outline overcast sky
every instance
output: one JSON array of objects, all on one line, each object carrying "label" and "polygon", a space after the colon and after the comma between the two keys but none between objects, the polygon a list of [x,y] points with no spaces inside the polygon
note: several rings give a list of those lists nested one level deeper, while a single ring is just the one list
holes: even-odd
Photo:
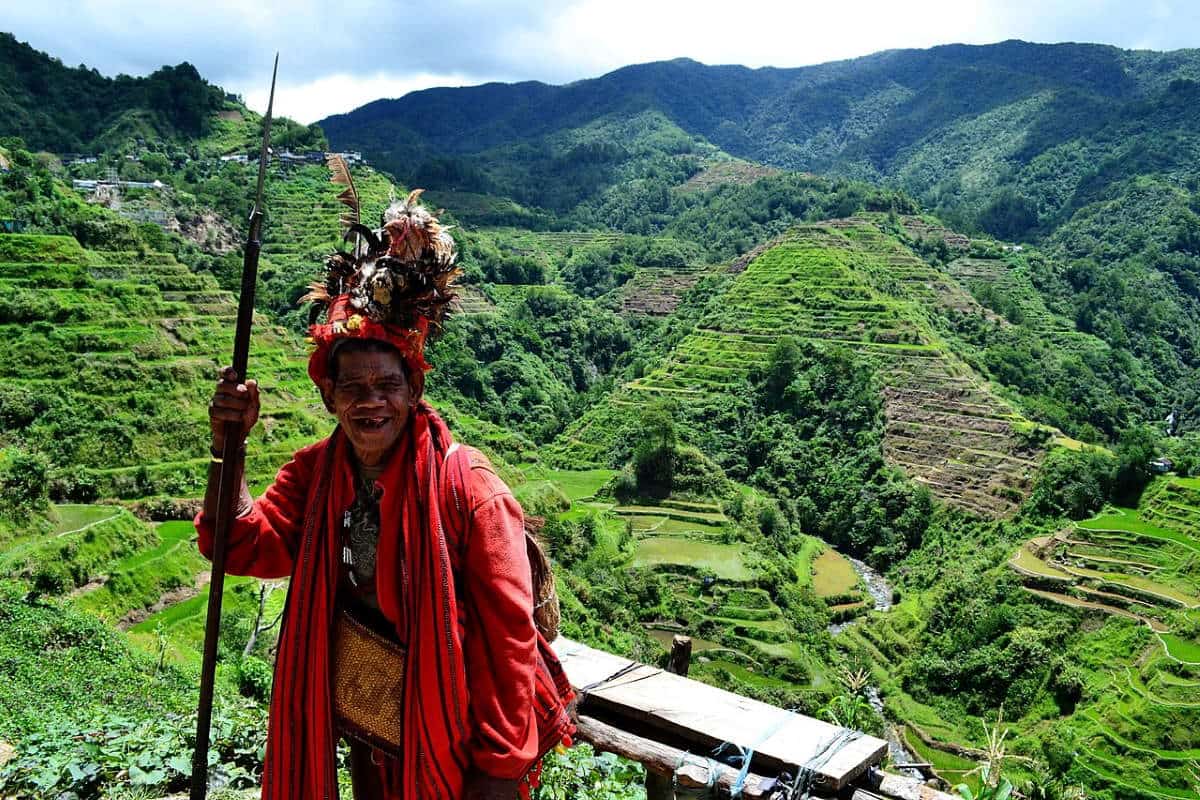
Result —
[{"label": "overcast sky", "polygon": [[72,66],[83,63],[107,74],[146,75],[160,65],[191,61],[207,79],[242,95],[257,110],[264,109],[273,51],[281,51],[277,112],[307,122],[421,88],[523,80],[563,83],[599,75],[623,65],[685,56],[710,64],[800,66],[896,48],[924,47],[953,42],[986,43],[1015,38],[1041,42],[1082,41],[1163,50],[1200,46],[1200,0],[790,0],[688,0],[573,0],[539,5],[511,0],[346,0],[336,3],[313,0],[207,0],[183,2],[172,0],[4,0],[0,27]]}]

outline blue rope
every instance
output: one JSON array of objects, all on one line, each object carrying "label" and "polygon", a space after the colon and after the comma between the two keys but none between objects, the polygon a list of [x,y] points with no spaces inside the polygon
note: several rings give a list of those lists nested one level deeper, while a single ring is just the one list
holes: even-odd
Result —
[{"label": "blue rope", "polygon": [[731,799],[736,800],[741,796],[750,768],[754,752],[766,741],[779,731],[786,722],[790,721],[790,716],[782,714],[773,725],[767,728],[751,746],[745,747],[729,741],[722,742],[713,752],[714,757],[720,758],[726,749],[736,750],[736,753],[727,757],[728,761],[735,762],[729,765],[739,767],[739,772],[735,781],[730,790]]},{"label": "blue rope", "polygon": [[736,762],[729,765],[739,767],[739,771],[735,781],[730,790],[730,795],[733,800],[739,798],[744,788],[745,781],[748,776],[752,758],[755,748],[746,748],[731,742],[725,741],[713,751],[714,758],[721,758],[726,749],[737,750],[735,754],[726,757],[727,762]]}]

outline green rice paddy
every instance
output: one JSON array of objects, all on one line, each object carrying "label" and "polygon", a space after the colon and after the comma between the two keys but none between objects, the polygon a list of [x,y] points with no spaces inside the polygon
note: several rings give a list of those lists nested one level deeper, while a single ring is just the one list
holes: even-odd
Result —
[{"label": "green rice paddy", "polygon": [[555,469],[538,464],[525,464],[519,466],[529,483],[548,482],[557,486],[572,502],[593,497],[617,472],[613,469],[565,470]]},{"label": "green rice paddy", "polygon": [[63,504],[54,506],[53,516],[57,518],[54,528],[54,534],[65,534],[115,517],[120,513],[120,509],[114,506],[77,504]]},{"label": "green rice paddy", "polygon": [[928,745],[916,735],[906,730],[904,737],[904,742],[909,750],[921,761],[931,764],[934,771],[950,785],[955,786],[964,782],[974,790],[978,788],[979,779],[978,774],[967,775],[976,771],[977,765],[973,761],[951,752]]},{"label": "green rice paddy", "polygon": [[812,562],[812,585],[815,593],[822,598],[848,594],[859,587],[859,577],[849,560],[832,548],[828,548]]},{"label": "green rice paddy", "polygon": [[[1158,635],[1167,653],[1172,657],[1184,663],[1200,665],[1200,644],[1169,633],[1163,633]],[[1197,697],[1200,698],[1199,691]]]},{"label": "green rice paddy", "polygon": [[721,578],[736,581],[748,581],[752,576],[737,546],[672,537],[651,536],[639,540],[634,561],[635,565],[655,566],[664,565],[684,565],[711,571]]},{"label": "green rice paddy", "polygon": [[[1055,592],[1033,583],[1026,590],[1058,604],[1139,620],[1155,632],[1109,624],[1088,636],[1091,648],[1101,648],[1093,702],[1070,722],[1082,738],[1077,763],[1093,775],[1132,794],[1168,798],[1194,798],[1185,766],[1200,755],[1200,643],[1182,633],[1193,630],[1200,613],[1200,590],[1193,566],[1200,548],[1200,483],[1166,476],[1155,480],[1145,492],[1138,509],[1114,508],[1051,538],[1036,539],[1019,549],[1010,562],[1030,580],[1051,579]],[[1034,549],[1047,554],[1044,560],[1034,555]]]}]

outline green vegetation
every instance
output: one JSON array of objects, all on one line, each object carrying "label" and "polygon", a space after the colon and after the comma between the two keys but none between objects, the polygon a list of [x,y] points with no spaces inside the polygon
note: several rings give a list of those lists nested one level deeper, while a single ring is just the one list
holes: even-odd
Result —
[{"label": "green vegetation", "polygon": [[[1198,255],[1192,55],[1011,44],[890,54],[810,71],[715,71],[686,61],[632,68],[568,87],[525,86],[515,104],[501,85],[467,90],[472,102],[418,114],[437,92],[402,99],[403,123],[330,120],[327,132],[449,208],[466,278],[461,311],[431,350],[430,396],[462,440],[485,447],[529,514],[546,518],[542,535],[556,564],[565,635],[648,662],[662,658],[675,632],[694,636],[693,676],[763,700],[879,733],[892,721],[904,724],[913,752],[976,796],[998,796],[1004,785],[1085,786],[1091,798],[1194,797],[1200,680],[1200,494],[1197,401]],[[254,167],[217,157],[254,151],[258,117],[181,65],[145,79],[109,79],[59,65],[11,41],[0,41],[0,73],[11,72],[0,215],[26,223],[25,235],[0,235],[0,592],[0,735],[19,755],[0,769],[0,794],[93,797],[124,788],[165,794],[181,786],[207,587],[188,517],[207,468],[205,407],[215,369],[229,353],[238,235]],[[250,441],[249,479],[258,492],[289,454],[330,425],[304,372],[303,288],[339,235],[337,191],[320,165],[271,167],[252,372],[264,388],[264,419]],[[235,785],[254,782],[281,585],[230,579],[220,657],[222,755]],[[630,797],[641,773],[623,762],[576,749],[551,760],[539,797]],[[98,178],[111,169],[125,179],[164,181],[170,191],[129,190],[117,210],[69,188],[69,178]],[[35,106],[33,86],[13,64],[104,101]],[[354,171],[368,220],[384,206],[392,177],[367,167]],[[325,148],[323,131],[281,121],[275,149]],[[975,725],[1003,709],[1015,759],[994,758],[997,731]],[[97,163],[72,163],[29,148],[96,149]],[[846,556],[887,572],[864,583]],[[877,612],[866,590],[891,593],[891,610]],[[181,93],[173,110],[160,103],[164,85]],[[1166,454],[1177,474],[1151,478]],[[1038,243],[1011,246],[982,233]],[[455,124],[424,128],[446,113]]]},{"label": "green vegetation", "polygon": [[[99,797],[115,784],[128,784],[161,794],[187,786],[195,725],[194,715],[196,675],[161,662],[155,653],[132,648],[123,636],[89,614],[76,611],[69,602],[30,598],[22,584],[4,581],[0,583],[0,675],[0,739],[18,744],[17,756],[0,768],[0,789],[15,796],[56,797],[68,792],[80,797]],[[221,682],[220,701],[214,717],[213,757],[233,786],[251,784],[260,768],[265,732],[265,711],[238,698],[236,688]]]},{"label": "green vegetation", "polygon": [[186,139],[205,133],[215,113],[223,107],[223,91],[204,81],[194,67],[185,62],[175,67],[163,67],[144,79],[123,75],[111,80],[86,67],[68,68],[5,33],[0,36],[0,76],[6,88],[0,111],[6,119],[5,134],[25,137],[35,148],[59,151],[91,151],[98,145],[112,145],[122,136],[142,135]]},{"label": "green vegetation", "polygon": [[[51,533],[33,532],[12,542],[0,556],[0,576],[27,578],[37,591],[51,595],[62,593],[81,587],[107,570],[115,559],[135,552],[153,542],[154,534],[148,527],[123,509],[116,507],[102,507],[90,516],[100,517],[80,526]],[[69,507],[68,517],[80,518],[86,516]]]},{"label": "green vegetation", "polygon": [[196,576],[207,568],[207,561],[201,557],[194,544],[195,530],[190,522],[175,521],[162,523],[155,528],[160,542],[153,548],[141,550],[116,562],[101,586],[81,596],[78,601],[78,606],[111,621],[117,621],[130,612],[149,608],[170,591],[193,586]]}]

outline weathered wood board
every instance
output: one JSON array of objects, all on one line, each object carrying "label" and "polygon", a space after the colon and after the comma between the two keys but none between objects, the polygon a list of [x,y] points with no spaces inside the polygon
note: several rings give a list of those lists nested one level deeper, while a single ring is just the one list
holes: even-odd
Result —
[{"label": "weathered wood board", "polygon": [[[821,788],[836,791],[842,789],[871,766],[881,763],[888,747],[884,740],[865,735],[847,737],[845,729],[673,674],[559,637],[553,645],[576,692],[589,687],[587,706],[602,707],[620,717],[641,722],[668,733],[710,748],[724,742],[754,749],[755,762],[776,771],[787,770],[795,775],[798,766],[813,768]],[[629,666],[629,670],[612,680],[606,680]]]}]

